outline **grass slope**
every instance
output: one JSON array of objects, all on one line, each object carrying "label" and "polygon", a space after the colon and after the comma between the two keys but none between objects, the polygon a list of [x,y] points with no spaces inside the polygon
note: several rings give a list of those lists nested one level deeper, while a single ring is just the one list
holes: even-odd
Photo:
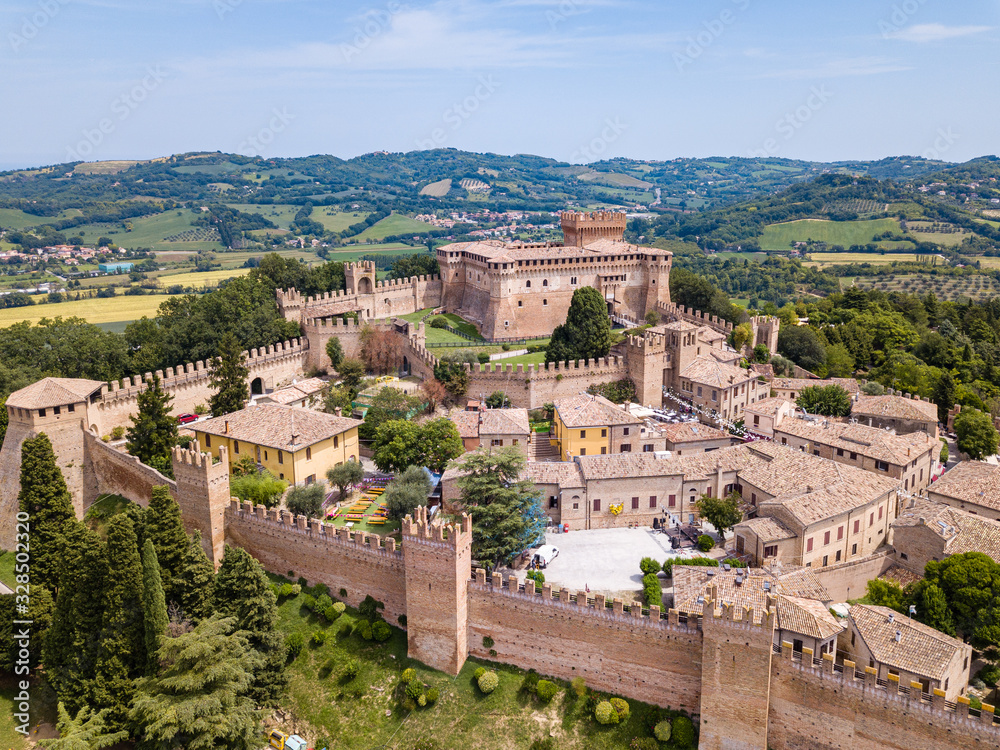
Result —
[{"label": "grass slope", "polygon": [[810,239],[848,248],[852,245],[872,243],[875,235],[888,231],[900,233],[899,221],[895,219],[885,219],[839,222],[824,220],[810,220],[806,219],[767,226],[759,240],[761,249],[767,251],[789,251],[791,242],[804,242]]},{"label": "grass slope", "polygon": [[43,318],[67,317],[80,317],[93,324],[113,323],[136,320],[144,316],[154,317],[161,303],[166,299],[166,295],[145,295],[141,296],[122,296],[111,298],[98,298],[0,310],[0,328],[22,321],[36,323]]},{"label": "grass slope", "polygon": [[357,241],[374,240],[382,240],[387,237],[391,236],[409,234],[423,234],[429,231],[432,227],[426,223],[420,222],[400,214],[393,214],[370,227],[353,239]]},{"label": "grass slope", "polygon": [[[557,747],[593,750],[625,750],[635,736],[650,736],[649,728],[658,717],[659,709],[630,700],[631,714],[626,723],[605,727],[597,724],[585,710],[586,699],[579,699],[564,685],[548,707],[520,689],[524,671],[502,665],[484,664],[470,658],[456,679],[407,658],[406,634],[394,628],[392,638],[384,644],[365,641],[351,631],[360,618],[352,609],[332,624],[302,608],[304,594],[280,603],[278,626],[285,634],[302,633],[307,644],[288,669],[290,683],[286,706],[296,717],[295,727],[313,747],[319,738],[329,736],[338,750],[366,750],[375,747],[409,750],[427,741],[427,748],[471,750],[527,750],[533,741],[553,734]],[[440,699],[435,705],[409,712],[403,705],[398,687],[402,670],[413,666],[422,684],[439,689]],[[489,696],[480,693],[472,675],[480,665],[497,671],[501,683]],[[357,658],[361,668],[358,676],[350,681],[342,676],[347,662]],[[326,643],[318,647],[309,643],[314,632],[323,630],[331,634]]]}]

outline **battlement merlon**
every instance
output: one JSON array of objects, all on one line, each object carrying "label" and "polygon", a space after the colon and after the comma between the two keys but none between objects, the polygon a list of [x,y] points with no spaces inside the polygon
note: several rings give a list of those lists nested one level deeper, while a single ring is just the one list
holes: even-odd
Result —
[{"label": "battlement merlon", "polygon": [[731,625],[759,627],[769,632],[773,631],[776,625],[777,599],[769,594],[765,610],[761,611],[753,607],[739,607],[730,602],[719,601],[717,588],[714,584],[706,588],[703,605],[703,623],[727,626]]},{"label": "battlement merlon", "polygon": [[471,544],[472,526],[471,518],[467,513],[462,515],[458,525],[436,522],[429,520],[426,506],[418,506],[411,515],[406,516],[402,521],[402,532],[404,539],[408,539],[446,544],[456,548]]}]

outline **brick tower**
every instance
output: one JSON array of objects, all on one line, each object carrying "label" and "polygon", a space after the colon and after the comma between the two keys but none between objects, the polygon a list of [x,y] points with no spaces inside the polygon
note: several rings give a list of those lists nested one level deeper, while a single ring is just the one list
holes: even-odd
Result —
[{"label": "brick tower", "polygon": [[562,212],[561,217],[561,222],[564,238],[564,245],[568,247],[582,247],[601,239],[623,241],[627,220],[625,213],[605,212],[581,213],[577,212]]},{"label": "brick tower", "polygon": [[[741,611],[731,603],[719,602],[717,588],[713,586],[706,590],[702,623],[703,636],[700,750],[768,750],[767,737],[772,648],[777,602],[769,595],[766,610],[761,612],[751,608]],[[715,608],[721,604],[721,612]]]},{"label": "brick tower", "polygon": [[225,537],[225,514],[231,500],[228,455],[225,447],[219,447],[220,462],[214,464],[211,454],[201,452],[196,440],[191,449],[173,448],[172,463],[177,486],[176,499],[180,507],[185,528],[190,533],[197,529],[201,534],[203,547],[209,559],[218,568],[224,551]]},{"label": "brick tower", "polygon": [[345,272],[346,289],[348,294],[372,294],[376,286],[376,269],[373,261],[361,261],[356,263],[345,263]]},{"label": "brick tower", "polygon": [[406,586],[406,611],[408,635],[408,656],[438,670],[457,676],[467,657],[468,584],[471,572],[471,551],[472,529],[470,516],[464,513],[459,526],[428,522],[426,507],[416,507],[413,515],[405,518],[402,524],[404,562]]}]

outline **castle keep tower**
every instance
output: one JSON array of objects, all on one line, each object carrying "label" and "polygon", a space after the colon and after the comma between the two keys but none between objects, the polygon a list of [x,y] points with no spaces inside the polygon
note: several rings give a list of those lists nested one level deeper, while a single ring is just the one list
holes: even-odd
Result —
[{"label": "castle keep tower", "polygon": [[345,263],[345,272],[346,289],[348,294],[359,295],[372,294],[376,286],[376,269],[373,261],[362,261],[355,263]]},{"label": "castle keep tower", "polygon": [[463,514],[460,526],[429,522],[425,506],[415,508],[414,514],[403,519],[402,528],[406,591],[406,611],[408,634],[408,655],[431,667],[454,675],[458,674],[468,655],[467,637],[468,621],[468,586],[471,570],[472,523],[469,514]]},{"label": "castle keep tower", "polygon": [[175,498],[180,508],[186,531],[190,533],[197,529],[201,534],[203,547],[210,561],[218,568],[224,552],[225,536],[225,513],[231,502],[228,453],[225,447],[219,447],[220,462],[214,464],[211,454],[201,452],[196,440],[191,445],[191,449],[173,448],[172,464],[176,482]]},{"label": "castle keep tower", "polygon": [[561,222],[564,239],[564,245],[568,247],[582,247],[598,240],[605,239],[619,241],[623,240],[627,222],[626,215],[622,213],[610,212],[594,212],[590,213],[565,212],[561,213]]}]

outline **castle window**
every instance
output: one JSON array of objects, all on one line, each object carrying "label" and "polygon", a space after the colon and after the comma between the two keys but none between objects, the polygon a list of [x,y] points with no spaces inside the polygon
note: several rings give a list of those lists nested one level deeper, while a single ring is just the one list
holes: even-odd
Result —
[{"label": "castle window", "polygon": [[631,452],[631,444],[622,444],[621,447],[621,452],[623,453],[627,453]]},{"label": "castle window", "polygon": [[655,496],[650,496],[649,499],[649,507],[652,508],[656,508],[657,506],[657,497]]},{"label": "castle window", "polygon": [[310,461],[312,457],[311,452],[311,447],[307,447],[306,452],[306,459]]},{"label": "castle window", "polygon": [[607,429],[602,429],[601,432],[601,437],[607,437]]},{"label": "castle window", "polygon": [[55,406],[53,409],[54,416],[55,415],[59,415],[60,413],[60,408],[59,406]]},{"label": "castle window", "polygon": [[595,512],[601,510],[601,500],[599,499],[594,499],[593,504],[593,509]]},{"label": "castle window", "polygon": [[764,546],[764,558],[775,557],[777,556],[777,545]]},{"label": "castle window", "polygon": [[639,497],[632,497],[632,509],[638,509],[639,507]]},{"label": "castle window", "polygon": [[279,464],[283,464],[283,451],[279,450],[278,453],[278,462]]},{"label": "castle window", "polygon": [[38,416],[41,417],[45,417],[46,415],[46,409],[43,408],[38,410]]},{"label": "castle window", "polygon": [[547,306],[547,299],[543,299],[543,306]]},{"label": "castle window", "polygon": [[580,433],[580,437],[581,439],[585,439],[586,437],[586,430],[581,430]]},{"label": "castle window", "polygon": [[531,282],[532,281],[528,280],[525,282],[526,288],[530,288],[531,286]]},{"label": "castle window", "polygon": [[333,447],[338,449],[339,445],[339,436],[335,435],[333,441]]},{"label": "castle window", "polygon": [[69,404],[67,407],[68,412],[72,413],[73,412],[75,411],[75,405],[73,404]]},{"label": "castle window", "polygon": [[205,436],[205,446],[210,448],[211,446],[211,435],[207,434]]},{"label": "castle window", "polygon": [[571,277],[570,283],[572,284],[570,285],[575,285],[579,282],[577,282],[577,277]]},{"label": "castle window", "polygon": [[234,441],[234,453],[238,455],[240,452],[239,443],[238,439],[237,441]]},{"label": "castle window", "polygon": [[518,308],[523,307],[523,301],[519,300],[518,301]]},{"label": "castle window", "polygon": [[548,280],[546,279],[544,280],[543,281],[543,287],[547,287],[548,285]]},{"label": "castle window", "polygon": [[676,507],[676,495],[672,494],[668,496],[668,506],[672,508]]}]

